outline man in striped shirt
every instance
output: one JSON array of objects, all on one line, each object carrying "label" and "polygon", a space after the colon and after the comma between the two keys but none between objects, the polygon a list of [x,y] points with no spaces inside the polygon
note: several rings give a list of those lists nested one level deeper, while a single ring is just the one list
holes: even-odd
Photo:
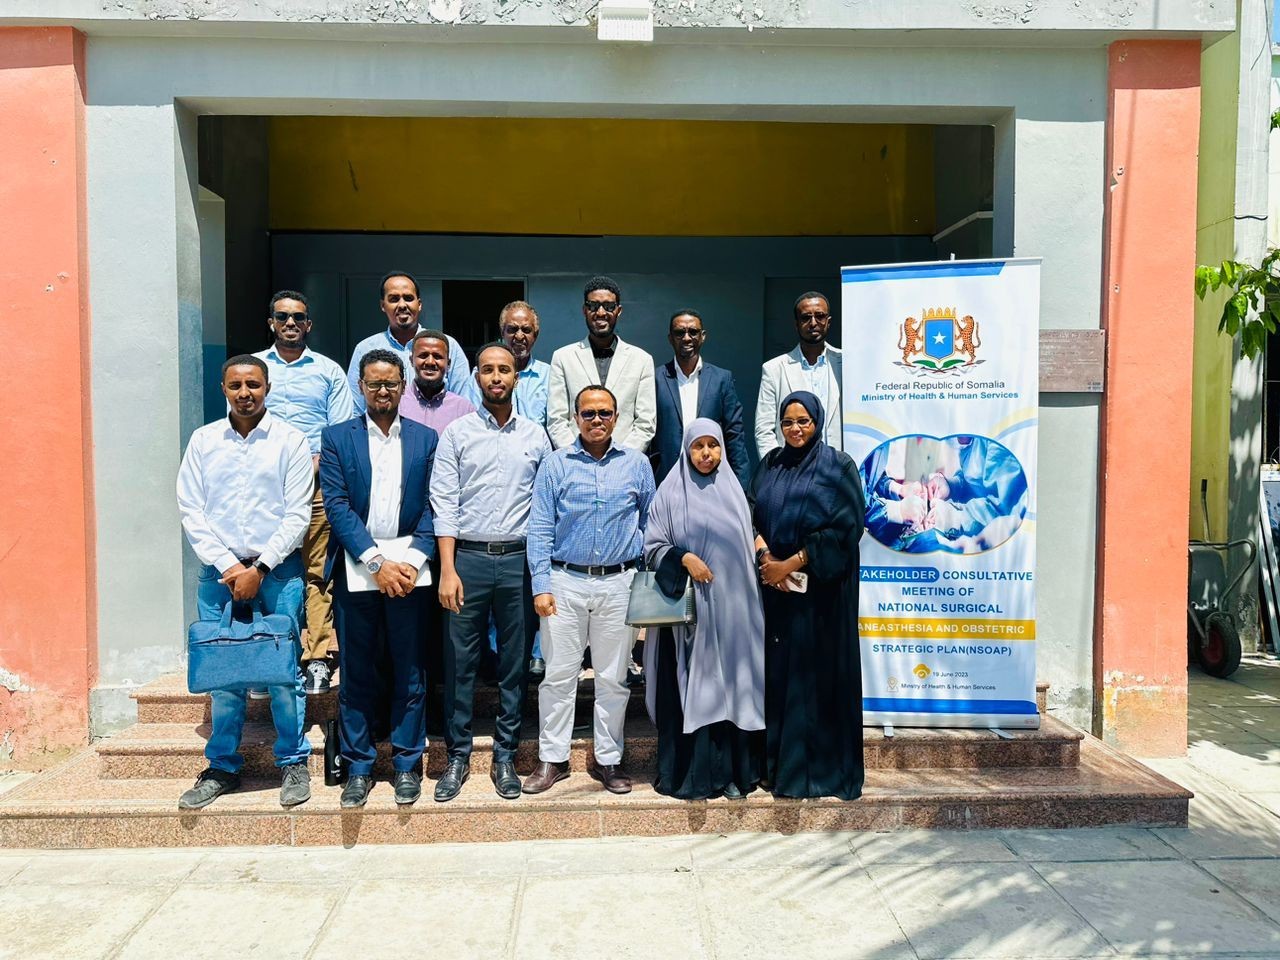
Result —
[{"label": "man in striped shirt", "polygon": [[625,680],[634,632],[624,623],[631,583],[642,553],[643,534],[656,486],[647,459],[638,450],[614,445],[612,438],[618,404],[611,390],[592,384],[579,391],[574,406],[579,439],[549,456],[536,477],[527,538],[527,553],[536,613],[541,617],[545,675],[539,687],[539,765],[523,786],[524,793],[539,794],[569,776],[569,757],[578,675],[585,649],[590,645],[595,678],[594,759],[587,772],[612,793],[629,793],[632,782],[621,770],[624,720],[629,693]]}]

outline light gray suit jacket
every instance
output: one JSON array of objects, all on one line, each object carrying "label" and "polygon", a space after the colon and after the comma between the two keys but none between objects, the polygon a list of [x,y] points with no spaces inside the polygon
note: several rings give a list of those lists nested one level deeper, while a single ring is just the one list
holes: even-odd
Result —
[{"label": "light gray suit jacket", "polygon": [[[792,351],[769,360],[763,365],[756,413],[755,436],[759,455],[761,459],[771,450],[782,445],[784,441],[781,433],[779,404],[791,392],[811,389],[808,376],[801,366],[802,357],[799,344]],[[843,450],[843,417],[841,401],[842,355],[840,349],[828,344],[826,350],[831,374],[827,397],[819,395],[826,417],[822,437],[825,443],[837,450]]]},{"label": "light gray suit jacket", "polygon": [[[626,343],[618,337],[605,386],[615,394],[618,404],[617,421],[612,437],[620,445],[644,451],[656,432],[656,405],[654,364],[651,356],[641,349]],[[599,374],[588,340],[558,348],[552,356],[549,383],[547,426],[552,442],[557,449],[572,445],[580,434],[572,414],[577,393],[585,387],[599,382]]]}]

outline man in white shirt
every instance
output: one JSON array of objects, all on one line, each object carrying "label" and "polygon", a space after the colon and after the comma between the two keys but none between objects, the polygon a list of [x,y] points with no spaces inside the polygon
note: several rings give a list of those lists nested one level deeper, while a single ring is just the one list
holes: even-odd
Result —
[{"label": "man in white shirt", "polygon": [[514,412],[513,397],[517,380],[516,357],[506,344],[490,344],[478,354],[476,376],[482,408],[451,423],[445,428],[437,450],[431,493],[442,568],[439,599],[447,614],[448,634],[445,644],[445,738],[449,762],[435,789],[435,800],[444,802],[456,797],[469,776],[475,675],[492,615],[497,626],[499,702],[490,775],[497,793],[505,799],[519,798],[522,784],[513,766],[519,742],[524,699],[527,645],[533,618],[531,584],[525,556],[527,530],[535,476],[552,449],[543,425]]},{"label": "man in white shirt", "polygon": [[[379,675],[380,628],[384,629],[391,682],[390,717],[394,796],[397,804],[411,804],[420,797],[420,766],[425,747],[425,646],[421,637],[428,591],[417,587],[420,571],[436,554],[428,491],[437,438],[435,431],[400,416],[398,409],[405,387],[404,367],[397,353],[374,349],[361,359],[358,376],[368,413],[322,431],[320,479],[332,532],[327,572],[332,578],[341,634],[339,704],[341,719],[341,751],[349,773],[340,804],[347,808],[363,807],[372,788],[372,772],[376,754],[373,731],[385,706]],[[344,552],[366,569],[377,589],[360,589],[348,580]]]},{"label": "man in white shirt", "polygon": [[[200,620],[220,619],[227,602],[259,603],[265,613],[289,616],[297,627],[304,599],[303,564],[299,548],[310,521],[313,479],[311,456],[305,434],[267,412],[266,399],[270,388],[266,363],[256,357],[240,354],[228,360],[222,368],[222,390],[229,403],[229,415],[195,431],[188,444],[177,477],[177,498],[184,531],[202,567],[197,597]],[[209,765],[179,800],[180,809],[199,809],[226,792],[239,789],[243,758],[238,751],[246,710],[246,690],[215,690],[211,694],[211,733],[204,750]],[[297,670],[292,684],[268,687],[276,736],[274,751],[277,767],[282,769],[281,805],[291,808],[311,797],[307,763],[311,750],[304,733],[305,697],[302,674]]]},{"label": "man in white shirt", "polygon": [[755,426],[755,437],[760,458],[783,444],[779,404],[790,393],[800,390],[812,392],[823,404],[826,423],[819,425],[821,439],[836,450],[843,450],[843,415],[841,401],[842,356],[840,350],[826,342],[831,319],[829,302],[825,295],[810,290],[796,299],[793,309],[799,342],[792,351],[769,360],[762,367]]}]

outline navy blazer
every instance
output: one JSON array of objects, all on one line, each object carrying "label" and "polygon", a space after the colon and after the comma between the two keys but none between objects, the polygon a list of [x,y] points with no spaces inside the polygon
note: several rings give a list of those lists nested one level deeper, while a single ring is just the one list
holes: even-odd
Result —
[{"label": "navy blazer", "polygon": [[[719,423],[724,433],[727,458],[729,465],[746,490],[752,478],[743,428],[743,410],[732,374],[728,370],[709,364],[704,359],[699,378],[696,412],[698,417],[711,419]],[[658,369],[656,376],[657,429],[653,444],[656,479],[659,484],[681,456],[684,427],[675,360],[671,359]]]},{"label": "navy blazer", "polygon": [[[355,558],[375,544],[366,526],[370,507],[371,473],[366,419],[363,415],[322,430],[319,476],[324,505],[331,529],[325,565],[325,577],[330,580],[338,548],[345,549]],[[436,557],[432,512],[429,503],[429,485],[438,437],[433,429],[401,417],[402,486],[398,536],[413,535],[412,545],[432,560]]]}]

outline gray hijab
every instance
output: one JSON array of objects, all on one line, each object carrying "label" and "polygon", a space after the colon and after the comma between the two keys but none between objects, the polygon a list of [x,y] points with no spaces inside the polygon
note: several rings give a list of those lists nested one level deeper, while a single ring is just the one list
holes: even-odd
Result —
[{"label": "gray hijab", "polygon": [[[690,422],[684,433],[680,463],[663,480],[650,507],[643,548],[649,569],[655,569],[671,548],[695,553],[714,574],[711,584],[694,584],[697,619],[695,627],[673,626],[679,688],[687,734],[709,724],[727,720],[742,730],[764,729],[764,623],[761,594],[754,561],[754,535],[747,501],[740,482],[724,460],[710,475],[701,475],[689,461],[690,448],[697,438],[711,436],[724,447],[723,431],[715,421],[701,417]],[[646,638],[644,656],[646,673],[653,678],[658,637]],[[647,705],[652,718],[655,705],[655,680],[646,684]]]}]

